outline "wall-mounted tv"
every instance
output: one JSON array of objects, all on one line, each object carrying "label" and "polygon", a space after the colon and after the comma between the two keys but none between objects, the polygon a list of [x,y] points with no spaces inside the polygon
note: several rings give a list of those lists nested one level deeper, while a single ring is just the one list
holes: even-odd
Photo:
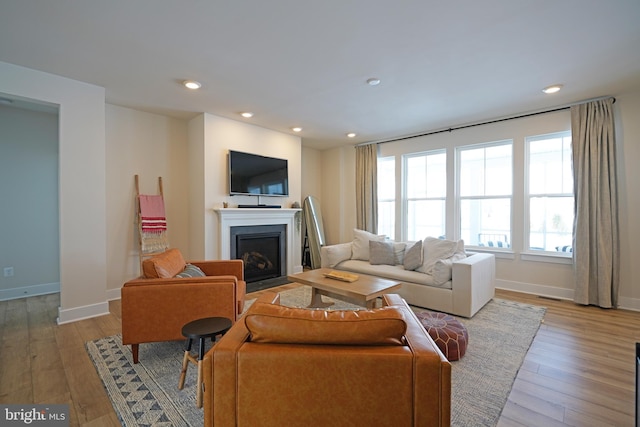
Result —
[{"label": "wall-mounted tv", "polygon": [[229,195],[283,196],[289,196],[288,181],[288,160],[230,150],[229,153]]}]

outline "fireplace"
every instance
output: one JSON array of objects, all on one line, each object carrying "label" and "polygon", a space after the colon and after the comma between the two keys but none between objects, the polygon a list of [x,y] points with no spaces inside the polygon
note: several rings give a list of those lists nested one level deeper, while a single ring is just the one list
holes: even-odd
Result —
[{"label": "fireplace", "polygon": [[287,271],[286,260],[286,227],[283,223],[274,225],[230,226],[230,258],[235,259],[242,259],[244,263],[244,274],[246,283],[256,282],[285,276]]}]

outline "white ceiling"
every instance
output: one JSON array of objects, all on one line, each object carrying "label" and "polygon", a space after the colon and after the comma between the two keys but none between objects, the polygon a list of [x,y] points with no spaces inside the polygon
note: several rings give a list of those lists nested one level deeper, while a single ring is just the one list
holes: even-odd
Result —
[{"label": "white ceiling", "polygon": [[[344,144],[383,140],[495,118],[545,109],[596,97],[640,89],[640,0],[468,0],[446,1],[420,0],[266,0],[107,0],[0,0],[0,60],[105,87],[108,103],[189,119],[202,111],[293,134],[292,126],[302,126],[303,145],[322,149]],[[196,79],[204,85],[199,91],[188,91],[179,83],[186,79]],[[554,95],[543,95],[541,88],[556,83],[564,84],[564,90]],[[381,78],[381,84],[372,88],[365,83],[369,77]],[[237,114],[243,110],[256,113],[253,119],[243,119]],[[352,131],[359,135],[352,140],[344,135]]]}]

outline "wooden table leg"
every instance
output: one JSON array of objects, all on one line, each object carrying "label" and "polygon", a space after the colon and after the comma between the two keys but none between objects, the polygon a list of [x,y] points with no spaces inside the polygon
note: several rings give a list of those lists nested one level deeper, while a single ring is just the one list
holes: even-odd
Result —
[{"label": "wooden table leg", "polygon": [[184,387],[185,380],[188,367],[189,359],[189,352],[187,349],[184,354],[182,365],[182,368],[179,381],[178,389],[182,390]]},{"label": "wooden table leg", "polygon": [[202,360],[198,360],[197,383],[197,401],[196,403],[198,408],[202,408],[203,406],[202,389]]},{"label": "wooden table leg", "polygon": [[326,302],[322,300],[322,295],[319,293],[317,288],[313,287],[311,289],[311,301],[309,305],[308,304],[308,308],[325,308],[334,305],[334,302]]}]

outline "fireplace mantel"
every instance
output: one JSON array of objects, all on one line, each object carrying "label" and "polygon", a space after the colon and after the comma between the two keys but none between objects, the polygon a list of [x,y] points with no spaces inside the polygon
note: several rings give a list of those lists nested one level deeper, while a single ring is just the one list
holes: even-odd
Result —
[{"label": "fireplace mantel", "polygon": [[230,259],[230,231],[231,227],[239,226],[262,225],[285,224],[287,229],[286,236],[286,266],[288,275],[303,272],[301,261],[301,240],[300,236],[301,222],[301,209],[287,208],[271,209],[273,208],[216,208],[214,210],[219,217],[220,234],[219,251],[221,259]]}]

